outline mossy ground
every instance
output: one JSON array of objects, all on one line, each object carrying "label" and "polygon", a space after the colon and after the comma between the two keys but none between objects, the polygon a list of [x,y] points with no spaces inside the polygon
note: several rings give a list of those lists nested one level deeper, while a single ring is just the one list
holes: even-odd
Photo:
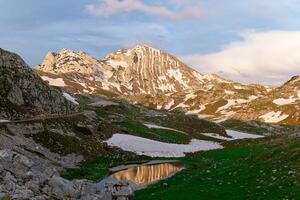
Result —
[{"label": "mossy ground", "polygon": [[137,135],[141,137],[158,140],[160,141],[172,143],[186,144],[190,142],[191,137],[186,134],[180,132],[169,130],[149,128],[141,124],[132,122],[122,122],[124,123],[120,123],[120,127],[124,128],[128,132],[130,132]]}]

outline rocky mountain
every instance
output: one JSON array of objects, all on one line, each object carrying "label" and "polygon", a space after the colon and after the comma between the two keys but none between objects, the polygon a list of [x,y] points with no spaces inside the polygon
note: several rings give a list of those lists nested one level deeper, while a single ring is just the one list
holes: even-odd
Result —
[{"label": "rocky mountain", "polygon": [[67,93],[63,93],[60,89],[51,87],[43,82],[43,81],[24,61],[21,57],[13,53],[0,49],[0,120],[9,120],[22,118],[26,118],[42,114],[64,114],[69,113],[76,109],[77,106],[66,98]]},{"label": "rocky mountain", "polygon": [[[73,92],[81,93],[100,94],[122,98],[136,104],[140,104],[160,110],[177,111],[183,112],[187,114],[195,114],[202,118],[208,118],[217,121],[222,121],[228,119],[255,120],[273,123],[291,123],[298,122],[297,105],[297,77],[280,87],[272,88],[266,86],[251,84],[243,84],[222,78],[213,74],[201,74],[188,66],[175,57],[163,51],[144,45],[138,45],[130,49],[121,49],[108,55],[104,59],[98,60],[83,52],[75,52],[71,50],[64,49],[57,53],[48,53],[43,63],[35,68],[36,72],[49,84],[64,87]],[[273,119],[277,116],[277,120]]]}]

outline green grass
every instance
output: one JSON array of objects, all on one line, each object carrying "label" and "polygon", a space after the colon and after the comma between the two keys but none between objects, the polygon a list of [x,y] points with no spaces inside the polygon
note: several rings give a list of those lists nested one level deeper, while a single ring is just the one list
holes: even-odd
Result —
[{"label": "green grass", "polygon": [[88,136],[81,134],[77,138],[72,136],[63,135],[49,131],[45,131],[43,132],[34,134],[26,135],[26,137],[30,137],[36,142],[46,147],[52,151],[61,155],[65,155],[69,154],[74,153],[81,155],[82,155],[87,159],[94,159],[95,157],[99,157],[102,153],[106,153],[105,152],[103,148],[103,145],[98,143],[94,138],[89,135]]},{"label": "green grass", "polygon": [[109,112],[108,114],[106,111],[98,109],[98,110],[95,111],[98,117],[100,117],[104,118],[109,116]]},{"label": "green grass", "polygon": [[226,121],[221,123],[224,127],[238,130],[250,133],[258,134],[263,135],[285,134],[289,134],[293,133],[298,132],[300,131],[300,127],[298,126],[284,125],[274,124],[270,124],[262,122],[256,121],[246,121],[232,120],[228,120]]},{"label": "green grass", "polygon": [[171,178],[150,186],[143,190],[137,191],[135,199],[141,199],[145,200],[150,199],[186,199],[231,199],[283,199],[288,197],[288,199],[298,199],[300,194],[300,175],[298,172],[300,169],[299,163],[300,159],[300,141],[281,143],[274,145],[265,147],[268,140],[258,145],[242,143],[242,146],[238,145],[234,145],[225,149],[199,153],[180,159],[186,164],[187,169],[177,174]]},{"label": "green grass", "polygon": [[121,159],[104,158],[100,158],[94,161],[88,161],[79,167],[81,168],[70,168],[65,170],[61,175],[65,178],[70,180],[79,179],[86,179],[94,181],[97,181],[106,176],[108,171],[108,168],[113,165],[123,162],[123,160]]},{"label": "green grass", "polygon": [[130,122],[122,122],[124,123],[120,123],[120,125],[121,127],[126,129],[126,131],[145,138],[154,139],[166,142],[174,143],[185,144],[189,143],[189,142],[191,138],[187,135],[183,133],[170,130],[156,129],[151,129],[146,127],[141,124]]},{"label": "green grass", "polygon": [[132,157],[128,155],[122,155],[124,156],[119,156],[105,157],[99,158],[93,161],[87,161],[80,166],[80,168],[71,168],[65,169],[61,175],[63,177],[69,180],[80,179],[86,179],[94,181],[98,181],[105,177],[108,173],[108,169],[115,166],[128,163],[128,164],[132,163],[136,163],[148,161],[148,157],[144,156],[139,156],[138,158],[135,156]]}]

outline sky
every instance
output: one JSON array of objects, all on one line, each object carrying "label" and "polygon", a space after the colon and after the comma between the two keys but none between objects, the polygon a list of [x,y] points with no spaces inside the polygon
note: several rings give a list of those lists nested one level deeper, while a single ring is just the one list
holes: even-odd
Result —
[{"label": "sky", "polygon": [[300,74],[300,0],[245,0],[241,1],[231,0],[117,0],[53,0],[49,1],[33,0],[0,0],[0,47],[17,53],[22,56],[29,65],[33,67],[41,62],[48,51],[58,51],[63,48],[69,48],[77,51],[82,50],[87,52],[100,59],[119,48],[130,48],[138,44],[147,44],[171,53],[201,73],[215,73],[229,79],[246,83],[257,83],[271,85],[279,85],[289,80],[292,76]]}]

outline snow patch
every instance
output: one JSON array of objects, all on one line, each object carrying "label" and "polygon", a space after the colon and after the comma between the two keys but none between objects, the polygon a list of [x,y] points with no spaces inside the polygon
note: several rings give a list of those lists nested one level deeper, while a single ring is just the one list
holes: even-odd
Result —
[{"label": "snow patch", "polygon": [[63,92],[63,96],[68,100],[73,103],[77,105],[79,104],[74,97],[69,94],[65,92]]},{"label": "snow patch", "polygon": [[146,155],[152,157],[184,157],[186,153],[201,151],[206,151],[216,149],[220,149],[224,147],[219,144],[215,142],[207,141],[192,139],[189,144],[180,144],[166,143],[135,136],[124,134],[114,134],[109,140],[105,141],[109,146],[113,146],[118,147],[126,151],[134,152],[139,155]]},{"label": "snow patch", "polygon": [[238,90],[241,90],[246,89],[244,86],[236,85],[234,85],[234,88]]},{"label": "snow patch", "polygon": [[228,141],[234,140],[247,139],[253,139],[262,138],[265,136],[259,135],[251,134],[238,131],[232,130],[228,130],[230,129],[226,130],[228,136],[232,137],[231,138],[225,137],[218,134],[212,133],[206,133],[202,134],[204,135],[215,138]]},{"label": "snow patch", "polygon": [[184,102],[189,100],[190,99],[194,99],[198,96],[193,93],[189,93],[191,94],[187,94],[184,100]]},{"label": "snow patch", "polygon": [[45,76],[40,77],[45,81],[46,81],[50,84],[49,85],[53,86],[62,87],[66,86],[64,80],[61,78],[57,78],[55,79]]},{"label": "snow patch", "polygon": [[289,99],[280,98],[273,100],[273,104],[274,103],[281,106],[284,105],[292,104],[293,103],[297,100],[296,99],[292,97],[287,98]]},{"label": "snow patch", "polygon": [[118,68],[120,66],[125,68],[129,67],[128,66],[127,62],[123,61],[112,60],[108,60],[107,63],[109,65],[113,67],[114,68]]},{"label": "snow patch", "polygon": [[266,114],[259,117],[260,118],[264,120],[264,122],[271,123],[277,123],[281,121],[282,121],[288,117],[290,116],[286,114],[284,114],[280,111],[275,112],[273,111],[270,112],[266,113]]},{"label": "snow patch", "polygon": [[199,109],[197,110],[191,110],[186,112],[185,114],[187,115],[191,115],[198,114],[202,111],[205,110],[206,106],[205,105],[201,105]]},{"label": "snow patch", "polygon": [[175,69],[177,70],[171,69],[170,68],[167,72],[168,76],[171,77],[175,78],[176,80],[186,88],[188,88],[187,81],[183,80],[183,75],[180,70],[181,69]]},{"label": "snow patch", "polygon": [[160,129],[171,130],[176,132],[185,133],[185,132],[171,128],[161,126],[147,123],[144,123],[145,126],[149,128]]},{"label": "snow patch", "polygon": [[165,109],[169,110],[175,103],[174,99],[172,99],[165,107]]},{"label": "snow patch", "polygon": [[162,105],[157,105],[157,108],[155,109],[160,110],[162,107]]},{"label": "snow patch", "polygon": [[204,79],[203,81],[204,77],[204,76],[199,73],[195,71],[192,72],[195,78],[196,77],[200,82],[204,83]]},{"label": "snow patch", "polygon": [[229,95],[234,95],[236,93],[234,91],[226,90],[225,89],[225,93]]},{"label": "snow patch", "polygon": [[297,95],[300,100],[300,89],[298,92],[297,90]]},{"label": "snow patch", "polygon": [[229,99],[227,100],[227,104],[223,106],[218,108],[216,112],[221,112],[219,111],[225,110],[233,106],[235,106],[241,104],[248,103],[258,98],[257,96],[252,95],[247,98],[249,99]]},{"label": "snow patch", "polygon": [[164,83],[166,84],[160,84],[158,85],[158,89],[164,92],[176,91],[175,90],[175,89],[174,85],[173,85],[169,83]]}]

